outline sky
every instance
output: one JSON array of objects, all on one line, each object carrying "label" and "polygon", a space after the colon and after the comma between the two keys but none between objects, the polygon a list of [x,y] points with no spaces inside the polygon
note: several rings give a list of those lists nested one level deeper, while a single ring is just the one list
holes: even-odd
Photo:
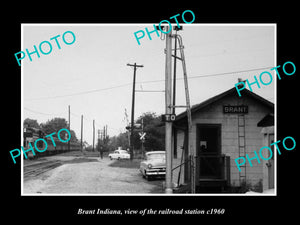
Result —
[{"label": "sky", "polygon": [[[151,90],[160,92],[136,92],[135,103],[135,119],[147,112],[154,112],[158,115],[164,114],[165,110],[164,82],[165,74],[165,56],[164,51],[166,43],[155,32],[151,34],[152,40],[148,38],[146,33],[139,46],[134,36],[134,32],[147,28],[153,31],[153,24],[143,24],[22,24],[21,51],[27,50],[32,53],[34,44],[38,49],[40,42],[49,41],[52,45],[52,52],[47,55],[40,54],[40,58],[35,54],[31,55],[32,61],[26,56],[22,61],[21,71],[22,75],[22,119],[31,118],[43,123],[55,117],[61,117],[68,120],[68,105],[71,110],[71,129],[75,131],[77,138],[80,139],[80,118],[83,114],[83,139],[92,145],[93,131],[93,119],[97,131],[107,124],[109,136],[113,136],[125,131],[127,123],[125,115],[126,110],[130,121],[132,97],[133,68],[126,65],[135,63],[145,66],[136,70],[136,90]],[[182,36],[189,83],[189,89],[191,105],[197,104],[207,99],[234,87],[240,78],[254,82],[254,74],[258,77],[261,72],[269,71],[274,75],[269,69],[276,66],[276,28],[274,24],[183,24],[183,30],[177,33]],[[176,104],[185,105],[185,99],[182,67],[181,62],[177,60],[177,83]],[[276,78],[271,84],[260,88],[253,86],[253,92],[274,103],[275,99],[274,90]],[[68,45],[63,42],[62,36],[67,31],[72,31],[76,38],[74,44]],[[54,40],[49,40],[57,35],[61,50],[57,46]],[[72,36],[67,33],[65,37],[67,42],[72,41]],[[43,44],[43,50],[47,52],[47,44]],[[182,109],[175,112],[181,113]]]}]

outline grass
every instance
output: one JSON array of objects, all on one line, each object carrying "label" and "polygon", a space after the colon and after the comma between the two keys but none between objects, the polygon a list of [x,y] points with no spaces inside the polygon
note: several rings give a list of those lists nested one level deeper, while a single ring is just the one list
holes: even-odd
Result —
[{"label": "grass", "polygon": [[112,167],[129,168],[136,168],[138,169],[140,165],[141,159],[134,159],[132,160],[115,160],[110,164],[108,165]]}]

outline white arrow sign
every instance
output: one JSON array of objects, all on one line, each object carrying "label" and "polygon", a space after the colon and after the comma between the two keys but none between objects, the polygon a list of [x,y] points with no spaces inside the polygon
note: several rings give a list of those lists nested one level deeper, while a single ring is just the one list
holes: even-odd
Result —
[{"label": "white arrow sign", "polygon": [[140,141],[141,140],[145,139],[146,132],[142,133],[144,132],[139,132],[140,137]]}]

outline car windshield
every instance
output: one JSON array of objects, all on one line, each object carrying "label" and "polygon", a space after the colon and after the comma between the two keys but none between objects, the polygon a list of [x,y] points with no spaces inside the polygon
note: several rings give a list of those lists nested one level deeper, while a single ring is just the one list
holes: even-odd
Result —
[{"label": "car windshield", "polygon": [[151,153],[153,154],[148,154],[147,156],[147,160],[160,159],[165,159],[165,154],[163,153]]}]

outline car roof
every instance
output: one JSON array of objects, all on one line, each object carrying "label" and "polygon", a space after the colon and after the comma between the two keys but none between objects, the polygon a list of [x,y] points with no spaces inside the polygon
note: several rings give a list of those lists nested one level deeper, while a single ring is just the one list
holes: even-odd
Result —
[{"label": "car roof", "polygon": [[167,152],[163,151],[149,151],[151,152],[146,152],[146,155],[151,154],[159,153],[162,154],[162,153],[165,154]]}]

